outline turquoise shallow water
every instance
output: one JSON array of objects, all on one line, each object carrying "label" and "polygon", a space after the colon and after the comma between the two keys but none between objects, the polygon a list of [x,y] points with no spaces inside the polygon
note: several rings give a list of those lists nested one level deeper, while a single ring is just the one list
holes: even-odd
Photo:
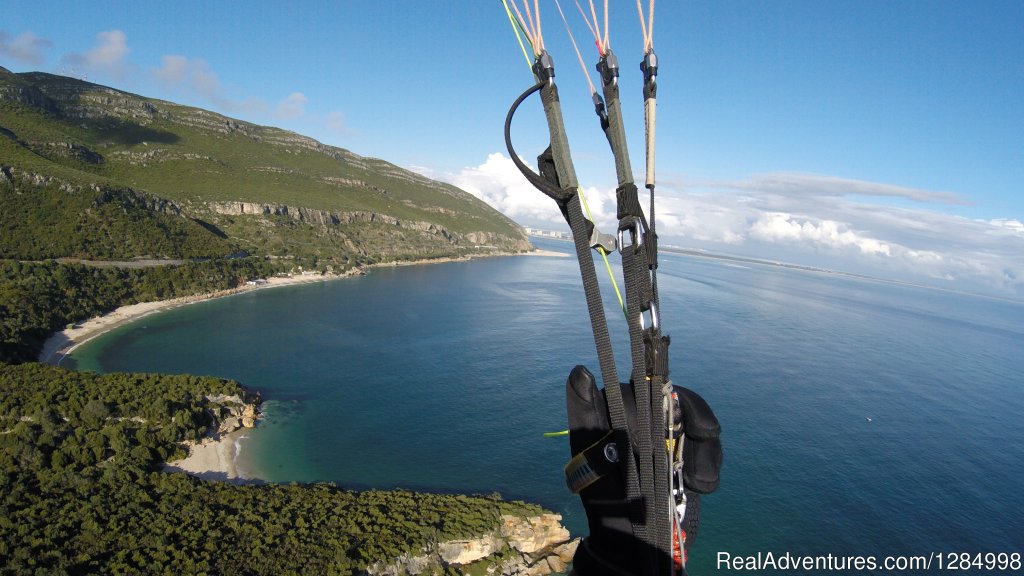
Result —
[{"label": "turquoise shallow water", "polygon": [[[832,275],[756,265],[746,266],[666,254],[659,274],[664,327],[672,336],[672,380],[703,393],[723,424],[726,458],[721,490],[703,501],[704,521],[691,562],[693,573],[714,573],[716,552],[869,555],[1024,551],[1024,521],[1020,514],[1024,472],[1024,304]],[[274,481],[333,481],[345,486],[492,493],[539,502],[564,514],[574,532],[586,527],[581,508],[564,487],[561,470],[568,456],[565,440],[541,438],[543,432],[565,428],[564,378],[575,363],[598,366],[574,258],[515,257],[379,270],[357,279],[261,291],[196,304],[142,319],[80,347],[71,358],[82,369],[186,372],[235,378],[265,395],[267,419],[244,444],[245,462]],[[605,285],[621,376],[628,375],[628,350],[624,325]],[[569,251],[568,244],[544,243],[545,248]]]}]

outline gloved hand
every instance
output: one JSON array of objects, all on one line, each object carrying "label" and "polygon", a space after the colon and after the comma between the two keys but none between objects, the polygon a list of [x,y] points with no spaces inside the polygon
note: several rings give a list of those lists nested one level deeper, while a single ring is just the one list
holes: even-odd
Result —
[{"label": "gloved hand", "polygon": [[[621,447],[625,439],[617,438],[611,427],[604,390],[598,390],[593,376],[584,366],[576,366],[568,377],[566,391],[571,451],[574,459],[567,468],[567,479],[574,491],[578,491],[588,517],[589,533],[577,550],[573,563],[574,573],[584,576],[652,573],[650,550],[634,536],[627,499],[625,462],[618,460],[627,453]],[[682,524],[687,536],[685,543],[687,550],[694,540],[699,522],[699,493],[708,493],[716,489],[722,460],[719,423],[702,397],[687,389],[673,386],[679,401],[674,413],[682,415],[684,472],[683,481],[687,502]],[[621,384],[623,401],[627,421],[631,429],[636,429],[636,410],[632,385]],[[632,503],[642,516],[643,503]],[[633,453],[637,454],[638,448],[634,438]]]}]

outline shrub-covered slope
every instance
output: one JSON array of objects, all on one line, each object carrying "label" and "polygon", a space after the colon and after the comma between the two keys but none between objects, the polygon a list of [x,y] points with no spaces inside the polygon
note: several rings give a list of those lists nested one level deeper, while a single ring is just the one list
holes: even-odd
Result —
[{"label": "shrub-covered slope", "polygon": [[[144,97],[66,77],[42,73],[13,73],[0,67],[0,178],[5,204],[15,208],[0,215],[0,225],[15,238],[22,253],[48,258],[58,247],[35,245],[21,238],[37,224],[74,218],[82,225],[77,235],[89,241],[90,254],[98,258],[116,252],[111,246],[96,247],[97,240],[124,233],[131,237],[136,255],[216,253],[238,249],[278,256],[324,260],[341,265],[350,262],[458,255],[481,251],[529,249],[529,243],[517,225],[468,193],[380,160],[361,156],[288,131],[235,120],[208,111]],[[153,241],[160,229],[182,237],[176,251]],[[89,235],[88,226],[101,218],[110,230]],[[206,244],[201,251],[189,244]]]},{"label": "shrub-covered slope", "polygon": [[40,364],[0,365],[0,573],[17,574],[352,574],[376,563],[387,564],[404,553],[417,553],[441,541],[475,537],[497,530],[502,515],[525,516],[543,512],[539,507],[489,498],[390,491],[351,492],[328,484],[243,486],[200,481],[185,475],[157,472],[162,460],[183,455],[179,441],[203,436],[228,397],[244,398],[246,392],[235,382],[207,377],[80,373]]}]

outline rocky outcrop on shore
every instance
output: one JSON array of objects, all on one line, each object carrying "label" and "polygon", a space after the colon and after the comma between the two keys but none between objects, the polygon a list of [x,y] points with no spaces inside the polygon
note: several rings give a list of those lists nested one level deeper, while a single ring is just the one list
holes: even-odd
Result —
[{"label": "rocky outcrop on shore", "polygon": [[561,524],[561,516],[556,514],[542,514],[537,516],[523,517],[503,515],[498,529],[473,539],[463,539],[440,542],[423,549],[421,554],[406,554],[385,565],[373,565],[365,571],[372,576],[393,576],[416,575],[453,568],[461,572],[480,571],[497,576],[541,576],[565,571],[571,561],[578,543]]},{"label": "rocky outcrop on shore", "polygon": [[223,395],[217,396],[207,396],[207,400],[212,406],[207,410],[211,419],[210,434],[214,436],[228,434],[242,428],[255,428],[256,421],[262,416],[259,410],[262,400],[258,392],[254,394],[247,394],[244,398],[237,395],[227,396]]}]

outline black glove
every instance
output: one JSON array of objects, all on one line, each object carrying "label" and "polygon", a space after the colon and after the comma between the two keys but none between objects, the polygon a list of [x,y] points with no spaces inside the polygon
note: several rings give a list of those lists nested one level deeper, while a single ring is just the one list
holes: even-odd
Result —
[{"label": "black glove", "polygon": [[[576,366],[568,377],[566,391],[571,451],[575,459],[567,467],[567,479],[571,488],[579,493],[588,518],[589,532],[578,548],[573,561],[574,572],[582,576],[651,574],[653,557],[648,547],[634,536],[630,515],[632,503],[634,513],[642,517],[643,503],[627,501],[625,464],[619,460],[626,439],[617,437],[610,424],[604,390],[598,390],[593,376],[584,366]],[[699,493],[709,493],[717,488],[722,458],[719,423],[701,396],[685,388],[673,386],[679,401],[674,413],[681,414],[685,436],[683,481],[687,502],[683,525],[687,536],[685,545],[688,549],[695,539],[699,520]],[[627,421],[631,429],[636,430],[636,409],[632,385],[622,384],[622,396]],[[634,441],[633,454],[638,454],[638,446]]]}]

